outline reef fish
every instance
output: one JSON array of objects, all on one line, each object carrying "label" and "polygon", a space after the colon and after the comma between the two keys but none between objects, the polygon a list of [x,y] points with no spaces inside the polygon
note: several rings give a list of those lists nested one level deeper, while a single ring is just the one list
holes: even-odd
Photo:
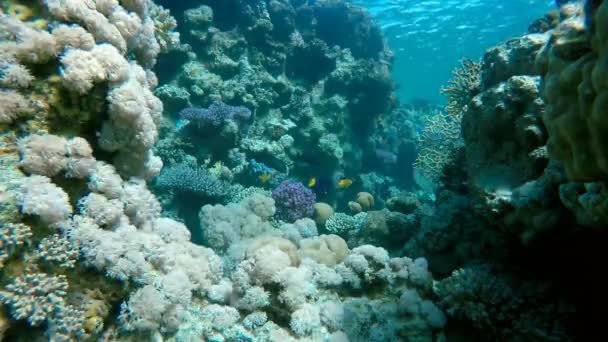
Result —
[{"label": "reef fish", "polygon": [[315,186],[317,182],[316,178],[315,177],[311,177],[313,178],[310,178],[307,184],[308,187],[311,188]]},{"label": "reef fish", "polygon": [[271,177],[271,174],[269,173],[264,173],[257,178],[264,184],[268,182]]},{"label": "reef fish", "polygon": [[337,183],[337,188],[340,189],[345,189],[349,187],[353,184],[353,182],[352,180],[347,178],[342,178],[344,179],[340,179]]}]

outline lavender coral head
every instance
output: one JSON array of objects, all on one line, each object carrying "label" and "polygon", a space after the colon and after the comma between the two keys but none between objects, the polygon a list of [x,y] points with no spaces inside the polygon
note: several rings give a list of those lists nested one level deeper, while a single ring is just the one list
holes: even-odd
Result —
[{"label": "lavender coral head", "polygon": [[200,127],[206,127],[208,126],[217,127],[223,124],[226,118],[221,117],[215,113],[209,111],[208,109],[196,107],[189,107],[180,111],[179,115],[181,119],[187,120],[194,123]]},{"label": "lavender coral head", "polygon": [[299,219],[312,216],[314,209],[314,204],[316,200],[315,194],[301,183],[292,181],[283,181],[279,186],[272,191],[272,198],[275,200],[277,208],[277,215],[279,218],[289,222],[293,222]]},{"label": "lavender coral head", "polygon": [[229,120],[234,120],[240,124],[248,122],[251,116],[251,112],[248,108],[241,106],[231,106],[219,101],[211,104],[208,108],[190,107],[183,109],[179,114],[180,118],[194,123],[201,127],[216,127],[220,126]]}]

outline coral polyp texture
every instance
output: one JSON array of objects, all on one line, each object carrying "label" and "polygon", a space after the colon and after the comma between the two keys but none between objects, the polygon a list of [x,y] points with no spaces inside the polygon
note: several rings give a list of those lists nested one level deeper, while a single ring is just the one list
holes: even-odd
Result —
[{"label": "coral polyp texture", "polygon": [[[273,187],[289,176],[331,179],[335,173],[354,175],[364,170],[364,157],[374,154],[374,147],[368,145],[364,135],[374,130],[381,117],[388,114],[395,104],[390,70],[392,55],[378,27],[367,12],[344,1],[298,2],[291,1],[231,2],[224,4],[212,1],[201,1],[196,7],[174,6],[183,12],[179,28],[182,40],[190,46],[171,55],[185,63],[165,68],[159,73],[160,79],[167,82],[154,91],[167,105],[166,115],[187,121],[185,126],[178,122],[175,129],[160,139],[173,140],[176,135],[184,141],[205,147],[196,149],[174,148],[200,163],[220,161],[230,169],[234,177],[251,185]],[[271,168],[276,175],[262,184],[243,167],[229,156],[236,151],[244,154],[247,162],[255,161]],[[326,187],[328,197],[337,196],[334,187]]]},{"label": "coral polyp texture", "polygon": [[150,0],[8,0],[0,4],[0,341],[406,341],[501,340],[580,341],[599,328],[587,306],[606,298],[597,274],[604,267],[608,200],[606,146],[608,1],[568,2],[530,25],[530,32],[489,48],[481,59],[464,59],[443,89],[446,105],[423,100],[397,101],[391,71],[393,57],[380,27],[367,10],[343,0],[154,1]]},{"label": "coral polyp texture", "polygon": [[306,217],[311,217],[314,211],[315,195],[311,190],[305,187],[302,183],[293,181],[284,181],[272,191],[272,197],[277,204],[277,216],[287,221],[292,222],[298,219]]}]

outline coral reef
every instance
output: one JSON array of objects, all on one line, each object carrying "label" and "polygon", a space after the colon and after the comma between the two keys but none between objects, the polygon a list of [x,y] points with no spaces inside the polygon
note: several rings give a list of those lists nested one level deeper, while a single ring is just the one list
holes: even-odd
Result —
[{"label": "coral reef", "polygon": [[604,135],[608,23],[608,1],[571,2],[533,23],[527,33],[488,49],[479,63],[465,58],[446,88],[447,106],[423,103],[396,105],[390,73],[392,57],[379,28],[365,10],[343,0],[263,0],[178,2],[142,0],[38,1],[9,0],[0,5],[0,340],[63,341],[335,341],[578,340],[602,326],[587,305],[605,300],[605,290],[596,278],[604,263],[608,210],[607,167]]},{"label": "coral reef", "polygon": [[[166,116],[177,118],[175,114],[189,122],[185,128],[178,121],[172,133],[160,137],[171,141],[177,135],[184,141],[202,147],[196,150],[175,148],[193,156],[201,166],[207,160],[224,163],[241,183],[272,188],[284,180],[284,175],[304,181],[310,177],[330,181],[338,173],[352,177],[362,171],[364,155],[374,155],[375,148],[368,145],[361,130],[371,131],[383,115],[387,115],[394,105],[389,69],[392,56],[378,28],[364,10],[342,1],[301,2],[264,0],[258,3],[202,1],[192,8],[187,5],[170,4],[184,13],[179,19],[181,39],[192,47],[188,53],[180,53],[186,62],[171,73],[163,71],[161,79],[167,82],[155,92],[165,103],[173,104],[166,111]],[[269,172],[252,174],[231,160],[231,153],[243,153],[248,163],[261,163],[269,168]],[[321,199],[331,202],[339,194],[333,185],[312,188]],[[266,173],[272,176],[262,182],[257,179]]]}]

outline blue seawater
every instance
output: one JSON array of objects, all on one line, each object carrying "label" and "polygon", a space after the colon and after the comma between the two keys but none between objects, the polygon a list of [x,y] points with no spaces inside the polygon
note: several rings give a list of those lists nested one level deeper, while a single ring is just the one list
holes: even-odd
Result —
[{"label": "blue seawater", "polygon": [[507,1],[489,0],[350,0],[355,4],[367,8],[381,26],[384,34],[395,55],[393,76],[399,87],[397,91],[399,98],[405,102],[422,99],[438,102],[445,101],[437,89],[446,84],[451,76],[451,72],[462,58],[480,59],[485,50],[509,38],[525,33],[531,22],[540,17],[556,6],[555,1],[545,0],[511,0]]}]

